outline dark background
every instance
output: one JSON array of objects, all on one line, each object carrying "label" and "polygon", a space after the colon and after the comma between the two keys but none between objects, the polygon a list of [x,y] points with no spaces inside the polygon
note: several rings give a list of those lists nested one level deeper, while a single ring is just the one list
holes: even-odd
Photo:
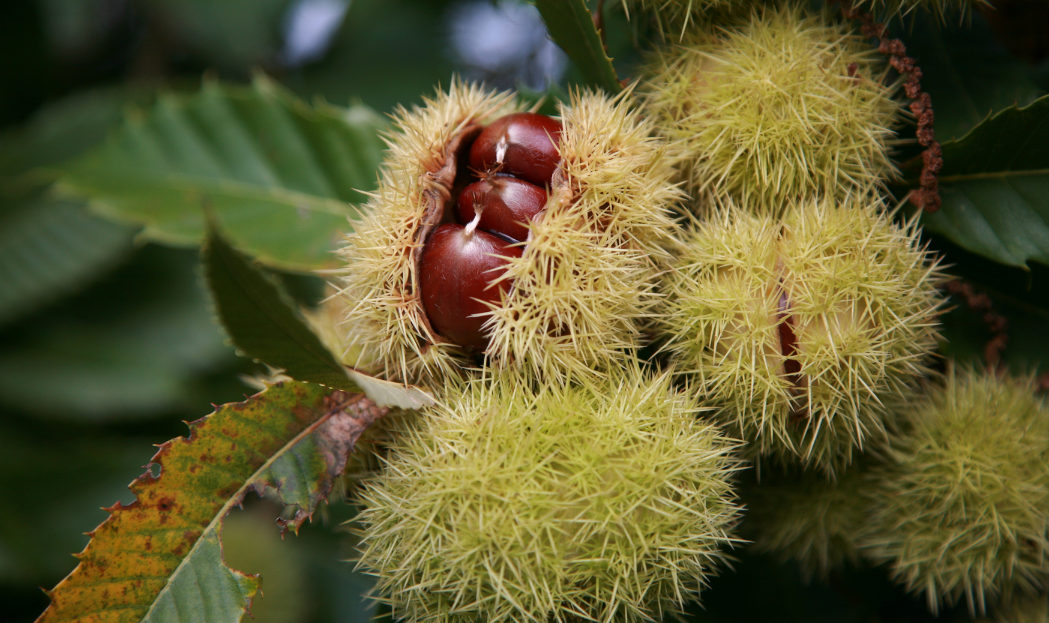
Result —
[{"label": "dark background", "polygon": [[[32,621],[49,603],[40,587],[50,588],[71,571],[91,529],[107,516],[101,507],[131,500],[126,485],[143,470],[158,443],[186,433],[184,423],[254,391],[241,378],[262,371],[233,352],[215,323],[200,281],[196,250],[139,243],[134,228],[97,219],[74,202],[56,202],[34,178],[34,169],[77,155],[101,141],[131,103],[148,103],[158,89],[193,90],[205,75],[244,83],[261,70],[309,101],[319,97],[339,105],[360,101],[384,113],[418,102],[457,73],[504,88],[522,85],[540,91],[548,81],[574,82],[575,72],[549,41],[533,10],[513,2],[416,0],[21,0],[0,3],[0,301],[0,394],[0,620]],[[264,596],[254,607],[255,620],[266,622],[361,622],[376,614],[361,598],[369,579],[352,571],[352,539],[343,524],[353,516],[352,506],[338,499],[298,537],[281,542],[270,502],[255,500],[229,518],[225,534],[228,562],[244,571],[264,573]],[[740,551],[735,573],[726,569],[691,616],[705,621],[931,621],[923,603],[894,589],[882,569],[861,569],[844,573],[827,584],[804,587],[795,568]],[[609,11],[609,44],[621,76],[631,75],[638,58],[631,41],[646,29],[625,24],[618,12]],[[1036,33],[1011,38],[1042,90],[1046,87],[1045,41]],[[994,283],[1013,278],[1025,291],[1032,275],[999,270],[955,250],[958,260],[970,261]],[[4,236],[29,217],[38,219],[49,247]],[[315,301],[320,285],[314,278],[288,277],[303,302]],[[980,323],[961,311],[950,321],[978,332]],[[968,620],[963,610],[942,613],[942,620]],[[988,24],[977,14],[975,27],[989,34]],[[18,254],[35,254],[44,259],[18,262]]]}]

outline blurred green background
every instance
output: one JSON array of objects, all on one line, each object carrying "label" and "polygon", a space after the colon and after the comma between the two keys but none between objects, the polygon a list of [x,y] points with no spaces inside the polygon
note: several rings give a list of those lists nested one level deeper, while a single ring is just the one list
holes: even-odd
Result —
[{"label": "blurred green background", "polygon": [[[76,201],[54,197],[45,170],[97,145],[132,106],[150,103],[159,89],[195,90],[205,76],[245,84],[260,70],[309,101],[319,98],[338,105],[364,103],[382,113],[417,102],[457,74],[499,87],[543,91],[549,83],[572,84],[577,77],[562,53],[549,41],[535,8],[519,1],[459,0],[22,0],[0,4],[0,210],[0,620],[33,621],[49,602],[39,587],[50,588],[71,571],[91,529],[107,516],[100,508],[131,499],[126,485],[143,471],[157,444],[187,432],[183,421],[201,418],[218,405],[255,392],[241,377],[264,371],[234,353],[214,321],[201,283],[196,249],[163,247],[138,241],[135,228],[97,218]],[[252,500],[227,520],[226,554],[233,567],[264,575],[264,596],[252,608],[256,622],[363,622],[382,612],[363,601],[370,582],[348,563],[354,545],[344,523],[353,518],[353,506],[337,499],[296,537],[280,540],[274,518],[280,511],[266,500]],[[881,570],[857,570],[826,585],[803,587],[796,569],[741,552],[735,573],[726,571],[691,618],[708,621],[931,621],[923,604],[893,588]],[[631,44],[639,32],[614,11],[608,17],[609,44],[621,76],[631,75],[639,56]],[[315,302],[321,291],[319,279],[299,275],[286,280],[304,304]],[[968,620],[963,611],[947,611],[940,620]]]}]

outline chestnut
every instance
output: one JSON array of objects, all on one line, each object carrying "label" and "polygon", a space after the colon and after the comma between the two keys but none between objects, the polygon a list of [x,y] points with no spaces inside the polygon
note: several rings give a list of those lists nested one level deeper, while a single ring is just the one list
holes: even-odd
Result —
[{"label": "chestnut", "polygon": [[475,217],[478,209],[482,210],[477,228],[505,235],[517,241],[527,240],[528,232],[527,223],[544,208],[548,195],[543,188],[519,179],[507,176],[489,176],[466,187],[459,196],[457,203],[457,220],[464,225],[470,223]]},{"label": "chestnut", "polygon": [[458,224],[444,224],[436,228],[429,236],[421,257],[419,279],[423,307],[433,329],[448,341],[481,352],[487,347],[489,339],[483,326],[490,314],[491,306],[499,303],[503,293],[509,290],[510,284],[507,280],[492,284],[505,270],[506,257],[521,257],[522,248],[493,234]]},{"label": "chestnut", "polygon": [[560,139],[561,123],[547,116],[535,113],[514,113],[497,119],[484,129],[471,146],[469,158],[470,167],[477,172],[497,171],[515,176],[542,187],[548,187],[560,159],[557,147]]}]

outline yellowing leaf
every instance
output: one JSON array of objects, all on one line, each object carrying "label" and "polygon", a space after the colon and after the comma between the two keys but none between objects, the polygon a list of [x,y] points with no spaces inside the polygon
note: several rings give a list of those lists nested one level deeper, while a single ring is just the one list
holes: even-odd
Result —
[{"label": "yellowing leaf", "polygon": [[220,544],[223,517],[251,491],[275,490],[285,504],[298,506],[294,517],[281,525],[296,530],[328,495],[359,435],[386,411],[363,396],[298,382],[287,382],[273,386],[242,403],[223,405],[213,414],[190,424],[191,434],[162,444],[147,472],[130,484],[137,500],[126,506],[118,504],[109,509],[111,516],[94,531],[76,569],[50,593],[52,602],[37,623],[88,622],[197,621],[211,623],[238,623],[259,587],[259,579],[231,569],[223,562]]}]

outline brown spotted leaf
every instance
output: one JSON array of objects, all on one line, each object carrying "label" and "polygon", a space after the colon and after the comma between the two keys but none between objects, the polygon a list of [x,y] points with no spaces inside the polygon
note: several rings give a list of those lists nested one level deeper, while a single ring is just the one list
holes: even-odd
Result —
[{"label": "brown spotted leaf", "polygon": [[342,473],[348,454],[363,431],[386,412],[361,394],[352,394],[311,384],[290,381],[273,386],[242,403],[222,405],[214,413],[190,424],[191,434],[162,444],[146,472],[130,485],[137,499],[128,506],[118,504],[109,509],[111,516],[91,533],[91,541],[78,557],[81,564],[50,593],[52,602],[37,623],[78,622],[84,623],[177,622],[236,623],[242,619],[260,585],[259,578],[226,567],[221,554],[222,519],[251,491],[275,490],[285,504],[297,506],[297,513],[285,525],[296,531],[331,491],[334,479]]}]

